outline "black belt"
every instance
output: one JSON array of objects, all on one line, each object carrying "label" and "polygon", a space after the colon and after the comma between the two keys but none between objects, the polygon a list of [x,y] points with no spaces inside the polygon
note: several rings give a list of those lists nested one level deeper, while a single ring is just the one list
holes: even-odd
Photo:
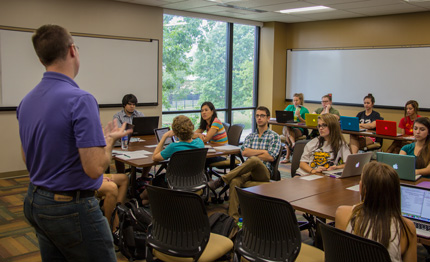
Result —
[{"label": "black belt", "polygon": [[94,197],[95,195],[95,190],[82,190],[64,191],[54,191],[41,186],[38,187],[38,188],[51,193],[66,196],[71,196],[73,197],[78,196],[78,192],[80,198]]}]

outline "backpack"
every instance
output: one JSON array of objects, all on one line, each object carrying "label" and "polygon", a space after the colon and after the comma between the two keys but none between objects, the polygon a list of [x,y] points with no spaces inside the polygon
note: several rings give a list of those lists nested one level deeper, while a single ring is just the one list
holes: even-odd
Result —
[{"label": "backpack", "polygon": [[118,203],[112,215],[112,223],[116,214],[118,214],[119,222],[119,226],[118,231],[114,233],[114,242],[118,247],[120,252],[131,261],[135,259],[145,259],[146,253],[146,238],[148,227],[152,220],[152,216],[143,207],[139,207],[139,203],[136,199],[132,199],[124,204]]},{"label": "backpack", "polygon": [[211,232],[217,234],[222,235],[231,239],[235,239],[234,238],[239,229],[238,225],[236,223],[232,217],[224,213],[217,212],[217,213],[212,214],[209,218],[209,223],[211,228]]}]

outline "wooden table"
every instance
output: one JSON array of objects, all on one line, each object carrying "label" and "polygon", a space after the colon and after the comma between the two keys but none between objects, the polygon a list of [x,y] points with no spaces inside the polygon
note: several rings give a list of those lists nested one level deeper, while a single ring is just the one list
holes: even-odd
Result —
[{"label": "wooden table", "polygon": [[[359,184],[360,176],[341,179],[337,179],[324,176],[323,178],[310,181],[304,180],[300,178],[284,179],[284,180],[245,189],[247,191],[288,201],[296,210],[310,214],[319,217],[329,219],[334,221],[337,208],[342,205],[349,205],[351,206],[360,202],[360,195],[358,191],[354,191],[346,188]],[[425,181],[430,181],[430,179],[422,178],[415,182],[402,180],[400,182],[404,184],[411,184],[415,185]],[[418,237],[418,242],[423,244],[430,245],[430,239]]]},{"label": "wooden table", "polygon": [[[122,162],[131,166],[130,179],[130,186],[132,190],[131,192],[135,193],[136,185],[136,168],[149,167],[159,164],[159,162],[152,161],[152,154],[148,154],[146,158],[134,159],[126,160],[128,159],[121,159],[114,156],[113,155],[113,159]],[[127,151],[132,151],[145,150],[153,153],[155,149],[154,145],[158,145],[155,136],[156,135],[148,135],[146,136],[140,136],[138,137],[144,141],[136,142],[130,142],[129,146]],[[211,158],[211,157],[231,155],[230,162],[230,168],[233,169],[235,165],[235,159],[234,155],[240,153],[240,149],[234,149],[236,150],[209,152],[207,154],[207,158]],[[113,149],[122,151],[121,147],[118,147]],[[221,145],[215,145],[210,144],[213,148]]]}]

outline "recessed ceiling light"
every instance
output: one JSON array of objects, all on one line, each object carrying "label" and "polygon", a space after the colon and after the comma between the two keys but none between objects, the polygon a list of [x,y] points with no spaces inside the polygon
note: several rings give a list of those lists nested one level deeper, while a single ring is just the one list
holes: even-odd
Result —
[{"label": "recessed ceiling light", "polygon": [[312,6],[314,7],[309,7],[299,8],[291,9],[281,10],[278,12],[283,13],[291,13],[304,12],[308,12],[324,10],[329,11],[327,10],[332,10],[334,9],[324,6]]}]

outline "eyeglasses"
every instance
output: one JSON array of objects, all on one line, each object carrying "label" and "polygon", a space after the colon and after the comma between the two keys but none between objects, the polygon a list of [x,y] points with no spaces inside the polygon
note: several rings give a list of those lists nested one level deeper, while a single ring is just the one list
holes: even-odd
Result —
[{"label": "eyeglasses", "polygon": [[317,125],[318,129],[323,129],[327,128],[328,125],[324,123],[323,124],[319,124]]},{"label": "eyeglasses", "polygon": [[128,103],[129,106],[136,106],[136,104],[132,103]]},{"label": "eyeglasses", "polygon": [[322,100],[322,103],[329,103],[331,101],[327,100]]},{"label": "eyeglasses", "polygon": [[257,118],[261,118],[259,117],[263,118],[267,116],[268,115],[260,114],[256,114],[255,117]]}]

